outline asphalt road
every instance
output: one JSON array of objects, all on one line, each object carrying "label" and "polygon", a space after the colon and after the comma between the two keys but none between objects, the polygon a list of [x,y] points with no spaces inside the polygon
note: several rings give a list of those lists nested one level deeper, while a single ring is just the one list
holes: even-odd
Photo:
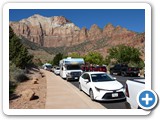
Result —
[{"label": "asphalt road", "polygon": [[[108,109],[130,109],[130,107],[128,103],[127,104],[126,100],[122,100],[118,101],[106,102],[98,102]],[[116,77],[117,81],[118,81],[124,85],[125,85],[127,79],[139,78],[141,77],[125,77],[113,75],[113,77]],[[78,81],[70,81],[70,83],[78,88]]]}]

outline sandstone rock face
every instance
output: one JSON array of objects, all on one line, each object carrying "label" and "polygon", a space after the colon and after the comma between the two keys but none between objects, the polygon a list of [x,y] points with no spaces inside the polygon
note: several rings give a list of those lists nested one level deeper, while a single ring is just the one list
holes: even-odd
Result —
[{"label": "sandstone rock face", "polygon": [[[22,36],[26,38],[32,42],[39,44],[40,46],[49,47],[53,47],[64,46],[64,45],[68,46],[73,44],[77,44],[75,43],[78,42],[78,38],[77,35],[79,35],[80,29],[80,28],[76,26],[68,20],[62,16],[46,17],[41,16],[36,14],[26,19],[24,19],[18,22],[10,22],[10,26],[12,27],[14,31],[18,36]],[[73,41],[74,39],[74,43]]]},{"label": "sandstone rock face", "polygon": [[[66,50],[70,50],[68,48],[77,46],[77,48],[82,48],[78,52],[83,54],[89,51],[97,51],[101,53],[105,56],[107,53],[108,48],[121,44],[123,44],[135,47],[141,49],[143,53],[144,51],[145,35],[144,33],[138,33],[131,31],[128,30],[119,26],[115,27],[111,24],[107,24],[103,29],[99,28],[96,24],[92,25],[90,29],[88,30],[84,27],[81,29],[78,27],[73,23],[62,16],[46,17],[39,15],[36,14],[26,19],[24,19],[18,22],[10,22],[10,25],[14,31],[18,36],[22,36],[35,43],[43,47],[55,47],[53,48],[62,47],[66,47]],[[73,51],[66,51],[69,52],[75,52]],[[87,44],[82,44],[85,43]]]},{"label": "sandstone rock face", "polygon": [[102,39],[103,38],[102,34],[102,30],[95,24],[93,25],[92,25],[89,31],[89,38],[91,41],[96,40]]}]

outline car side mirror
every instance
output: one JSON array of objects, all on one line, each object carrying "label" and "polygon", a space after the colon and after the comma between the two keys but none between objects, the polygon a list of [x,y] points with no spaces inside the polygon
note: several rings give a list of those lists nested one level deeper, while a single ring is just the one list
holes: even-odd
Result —
[{"label": "car side mirror", "polygon": [[84,82],[89,82],[89,80],[88,79],[84,79]]}]

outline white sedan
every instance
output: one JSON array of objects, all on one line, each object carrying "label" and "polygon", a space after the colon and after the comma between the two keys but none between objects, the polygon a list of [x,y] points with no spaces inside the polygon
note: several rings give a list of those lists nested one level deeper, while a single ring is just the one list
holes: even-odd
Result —
[{"label": "white sedan", "polygon": [[61,74],[60,73],[60,67],[55,67],[54,69],[54,73],[57,75]]},{"label": "white sedan", "polygon": [[82,74],[79,79],[79,89],[83,91],[90,96],[91,100],[106,101],[119,100],[127,98],[125,97],[123,85],[110,75],[104,72],[86,72]]}]

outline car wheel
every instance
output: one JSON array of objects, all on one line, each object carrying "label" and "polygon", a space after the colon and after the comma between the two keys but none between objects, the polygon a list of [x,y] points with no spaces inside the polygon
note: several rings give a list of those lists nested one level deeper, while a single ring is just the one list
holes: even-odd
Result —
[{"label": "car wheel", "polygon": [[92,88],[89,92],[90,97],[93,102],[94,100],[94,95],[92,90]]},{"label": "car wheel", "polygon": [[126,109],[131,109],[131,107],[129,103],[127,102],[125,102],[125,105]]},{"label": "car wheel", "polygon": [[123,71],[121,74],[124,78],[125,74]]},{"label": "car wheel", "polygon": [[69,82],[69,78],[67,76],[66,78],[67,82]]},{"label": "car wheel", "polygon": [[79,90],[82,91],[81,84],[79,82]]}]

